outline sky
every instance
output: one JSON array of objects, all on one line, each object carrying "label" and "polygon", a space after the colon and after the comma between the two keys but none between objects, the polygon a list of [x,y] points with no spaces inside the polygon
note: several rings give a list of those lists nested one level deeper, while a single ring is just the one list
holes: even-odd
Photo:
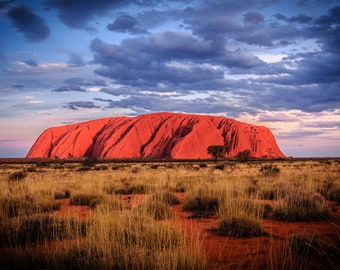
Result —
[{"label": "sky", "polygon": [[287,157],[340,157],[340,0],[203,0],[199,1],[177,0],[0,0],[0,157],[24,157],[39,135],[47,128],[99,118],[125,115],[132,116],[163,111],[224,116],[252,124],[266,126],[272,131],[280,148]]}]

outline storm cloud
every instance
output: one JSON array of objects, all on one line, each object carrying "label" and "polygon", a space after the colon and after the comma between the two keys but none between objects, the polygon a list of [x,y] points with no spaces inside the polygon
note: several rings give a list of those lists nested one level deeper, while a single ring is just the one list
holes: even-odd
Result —
[{"label": "storm cloud", "polygon": [[18,6],[12,8],[8,13],[8,15],[11,19],[14,27],[20,32],[24,34],[26,40],[30,42],[40,42],[48,38],[50,33],[50,29],[45,20],[34,13],[28,8],[24,6]]}]

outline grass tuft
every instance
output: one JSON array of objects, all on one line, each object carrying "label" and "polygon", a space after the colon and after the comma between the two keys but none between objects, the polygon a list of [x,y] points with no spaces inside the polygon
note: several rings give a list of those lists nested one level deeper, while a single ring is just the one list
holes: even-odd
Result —
[{"label": "grass tuft", "polygon": [[90,206],[88,207],[94,208],[103,201],[103,197],[100,195],[95,194],[91,194],[77,193],[79,194],[72,195],[69,202],[71,204],[69,205],[73,205]]},{"label": "grass tuft", "polygon": [[283,200],[279,203],[276,204],[270,216],[274,220],[290,222],[300,222],[319,221],[326,220],[330,218],[329,210],[323,203],[316,199],[311,196],[307,196],[303,194],[290,194]]},{"label": "grass tuft", "polygon": [[229,219],[223,219],[219,222],[217,227],[215,231],[218,235],[234,237],[244,237],[246,238],[251,237],[262,236],[264,233],[262,229],[261,224],[258,220],[254,218],[254,219],[248,217],[244,217],[240,216],[241,217],[233,217]]}]

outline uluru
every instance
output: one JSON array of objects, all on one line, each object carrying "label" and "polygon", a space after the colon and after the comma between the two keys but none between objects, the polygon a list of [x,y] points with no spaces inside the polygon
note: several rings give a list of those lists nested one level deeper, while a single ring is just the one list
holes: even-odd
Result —
[{"label": "uluru", "polygon": [[134,117],[128,117],[124,116],[98,119],[80,123],[48,128],[40,135],[27,154],[28,158],[38,157],[51,158],[76,158],[88,156],[103,158],[160,158],[183,159],[203,159],[210,158],[207,152],[208,145],[224,145],[227,151],[225,157],[235,157],[239,152],[249,149],[253,158],[281,158],[285,157],[279,148],[272,133],[268,128],[244,123],[233,119],[217,116],[161,112],[142,115]]}]

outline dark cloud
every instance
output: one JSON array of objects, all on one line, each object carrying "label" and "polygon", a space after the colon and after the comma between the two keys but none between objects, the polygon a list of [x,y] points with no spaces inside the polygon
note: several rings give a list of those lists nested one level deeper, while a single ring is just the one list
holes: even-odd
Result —
[{"label": "dark cloud", "polygon": [[277,20],[288,21],[288,18],[284,15],[280,13],[275,14],[274,16]]},{"label": "dark cloud", "polygon": [[302,110],[306,112],[320,112],[322,111],[340,107],[340,102],[339,83],[294,85],[293,83],[288,83],[286,85],[270,82],[272,83],[265,82],[263,80],[251,81],[249,91],[241,92],[243,91],[237,91],[237,95],[243,95],[242,101],[249,106],[265,110],[275,111],[278,110]]},{"label": "dark cloud", "polygon": [[69,66],[74,67],[78,67],[85,66],[86,64],[85,62],[80,55],[73,53],[72,52],[69,56],[69,60],[68,62]]},{"label": "dark cloud", "polygon": [[299,15],[291,17],[289,20],[291,22],[306,23],[308,23],[312,21],[312,17],[306,15],[300,14]]},{"label": "dark cloud", "polygon": [[23,62],[25,63],[25,64],[32,67],[37,67],[38,66],[38,62],[34,60],[28,60]]},{"label": "dark cloud", "polygon": [[8,13],[8,15],[11,19],[14,27],[20,32],[24,34],[26,40],[30,42],[39,42],[47,39],[50,33],[50,29],[46,23],[44,19],[35,14],[28,8],[24,6],[18,6],[11,9]]},{"label": "dark cloud", "polygon": [[109,99],[95,98],[92,99],[96,101],[107,102],[115,102],[113,100]]},{"label": "dark cloud", "polygon": [[0,144],[10,142],[16,142],[19,140],[7,139],[1,139],[0,142]]},{"label": "dark cloud", "polygon": [[146,34],[149,32],[148,31],[142,28],[137,26],[137,20],[133,17],[127,14],[122,14],[112,23],[107,25],[107,30],[112,31],[124,33],[139,34]]},{"label": "dark cloud", "polygon": [[87,91],[80,86],[78,85],[73,85],[69,84],[71,85],[62,86],[57,88],[51,91],[54,92],[68,92],[72,91],[81,92],[85,92]]},{"label": "dark cloud", "polygon": [[13,0],[0,0],[0,10],[3,9],[10,7],[10,6],[13,2]]},{"label": "dark cloud", "polygon": [[261,14],[257,12],[249,12],[245,14],[244,15],[244,22],[249,23],[259,23],[264,21],[264,16]]},{"label": "dark cloud", "polygon": [[91,83],[89,84],[92,86],[99,86],[103,87],[108,85],[107,84],[104,80],[98,79],[96,80],[95,80]]},{"label": "dark cloud", "polygon": [[148,38],[136,38],[125,40],[121,45],[109,44],[97,39],[93,40],[90,47],[94,54],[93,63],[101,65],[94,71],[98,74],[112,79],[117,83],[130,86],[156,87],[160,84],[164,84],[172,86],[185,85],[190,89],[190,85],[208,82],[210,82],[213,89],[213,82],[217,82],[219,86],[224,77],[223,67],[234,69],[247,70],[251,72],[256,72],[256,68],[265,67],[265,63],[257,57],[242,49],[230,50],[226,48],[221,48],[214,43],[207,41],[186,33],[167,31]]},{"label": "dark cloud", "polygon": [[211,98],[204,99],[200,98],[192,100],[178,99],[174,99],[170,97],[154,94],[136,94],[136,95],[125,98],[119,101],[109,101],[107,108],[127,108],[135,110],[137,109],[144,112],[151,111],[169,111],[193,113],[212,113],[214,114],[222,112],[230,111],[233,116],[242,111],[233,106],[225,105],[224,99],[218,100],[214,99],[212,103]]},{"label": "dark cloud", "polygon": [[[140,0],[107,0],[103,1],[83,0],[62,1],[56,0],[44,0],[44,5],[47,10],[57,10],[58,16],[63,23],[68,26],[74,28],[82,29],[93,30],[93,26],[90,24],[97,18],[101,18],[104,16],[109,16],[116,12],[121,8],[128,6],[135,5],[148,8],[150,7],[154,7],[162,3],[162,1]],[[118,21],[119,26],[122,27],[124,26]],[[145,31],[142,29],[136,28],[135,30]]]},{"label": "dark cloud", "polygon": [[[184,1],[179,5],[162,1],[101,1],[79,0],[69,1],[44,0],[45,7],[56,10],[60,19],[69,27],[80,28],[89,27],[98,18],[108,15],[111,20],[107,27],[109,31],[138,35],[124,40],[119,43],[109,43],[99,39],[92,40],[90,47],[93,54],[92,63],[96,65],[95,74],[110,79],[110,85],[103,81],[87,81],[86,79],[74,78],[64,81],[64,85],[53,91],[58,92],[74,91],[85,92],[87,87],[96,86],[101,88],[101,92],[114,96],[119,96],[123,100],[117,101],[101,99],[96,101],[109,102],[109,106],[126,108],[137,107],[141,110],[162,110],[160,104],[169,110],[188,111],[183,106],[189,106],[190,110],[214,112],[219,112],[223,102],[209,94],[212,99],[194,100],[183,100],[182,96],[194,90],[203,93],[210,91],[221,91],[231,93],[238,104],[242,104],[244,110],[260,109],[269,110],[301,109],[312,112],[339,107],[339,50],[340,46],[339,23],[340,7],[333,7],[327,13],[312,17],[307,13],[287,16],[284,12],[269,16],[262,9],[278,2],[276,0],[222,1]],[[266,63],[251,52],[259,52],[260,47],[268,49],[269,54],[273,50],[289,55],[278,63]],[[314,45],[315,39],[320,46],[313,51],[294,53],[288,45],[300,44],[302,39]],[[153,35],[151,29],[170,21],[181,26],[183,31],[164,31]],[[69,66],[82,66],[87,64],[79,54],[70,54]],[[176,92],[175,99],[157,93]],[[238,106],[224,105],[226,109],[239,111]],[[136,12],[135,5],[144,7]],[[208,104],[218,104],[215,110]],[[241,79],[233,75],[241,75]],[[306,6],[310,3],[304,2]]]},{"label": "dark cloud", "polygon": [[58,16],[64,24],[70,27],[75,28],[81,28],[85,29],[90,27],[88,22],[95,19],[95,18],[108,15],[113,9],[121,7],[125,5],[130,1],[118,0],[107,0],[103,1],[83,0],[62,1],[56,0],[45,0],[44,3],[45,8],[52,9],[56,9],[58,13]]},{"label": "dark cloud", "polygon": [[95,105],[93,102],[89,101],[77,101],[73,102],[69,102],[64,106],[62,107],[73,110],[85,109],[89,109],[100,108],[100,107]]},{"label": "dark cloud", "polygon": [[17,89],[21,89],[25,88],[25,85],[19,84],[14,84],[16,85],[12,85],[12,87]]},{"label": "dark cloud", "polygon": [[106,87],[107,83],[103,80],[100,79],[91,81],[87,81],[86,79],[79,77],[73,77],[75,78],[70,78],[63,81],[65,85],[52,90],[52,92],[68,92],[72,91],[79,92],[87,92],[86,86],[87,87]]},{"label": "dark cloud", "polygon": [[135,94],[139,91],[133,89],[120,87],[121,88],[115,87],[116,88],[110,87],[105,87],[100,90],[101,92],[109,94],[114,96],[118,96],[127,95]]},{"label": "dark cloud", "polygon": [[328,14],[319,16],[311,26],[306,29],[306,33],[307,37],[312,38],[317,38],[322,45],[324,50],[330,53],[334,54],[334,56],[339,62],[340,46],[340,6],[336,6],[329,10]]},{"label": "dark cloud", "polygon": [[284,15],[280,13],[278,13],[273,16],[278,20],[279,20],[287,22],[295,22],[304,24],[306,23],[310,23],[313,19],[312,17],[302,14],[297,15],[289,18]]},{"label": "dark cloud", "polygon": [[[164,8],[164,5],[168,7],[172,4],[180,3],[182,5],[190,4],[191,1],[174,0],[169,6],[169,1],[137,0],[102,0],[98,1],[88,0],[74,0],[70,1],[66,0],[65,1],[55,0],[44,0],[44,6],[46,10],[57,10],[58,16],[63,23],[69,27],[83,29],[93,29],[93,25],[91,25],[97,18],[108,17],[112,17],[113,14],[122,12],[120,10],[126,7],[137,7],[149,11],[153,11],[156,7],[160,6]],[[117,21],[119,22],[114,22],[109,28],[113,27],[112,31],[124,31],[132,33],[143,33],[148,30],[143,27],[139,27],[131,28],[132,21],[129,22],[129,18],[124,17]],[[143,25],[148,25],[153,27],[162,23],[162,20],[154,20],[148,15],[148,22],[145,24],[143,20]],[[162,10],[156,10],[155,13],[162,13]],[[149,23],[153,20],[153,23]]]},{"label": "dark cloud", "polygon": [[[121,84],[132,86],[137,85],[151,87],[155,87],[160,83],[164,83],[174,85],[181,83],[187,83],[214,79],[219,78],[223,78],[223,72],[219,69],[185,64],[186,61],[197,61],[201,58],[202,60],[207,59],[209,53],[216,54],[207,44],[196,42],[187,42],[192,41],[191,37],[188,37],[171,33],[168,37],[166,33],[153,38],[133,39],[126,40],[121,46],[106,43],[98,39],[92,41],[91,48],[94,54],[94,63],[102,66],[94,71],[98,74],[110,78]],[[170,61],[184,60],[183,66],[172,63]],[[170,39],[170,35],[172,38],[169,44]]]}]

